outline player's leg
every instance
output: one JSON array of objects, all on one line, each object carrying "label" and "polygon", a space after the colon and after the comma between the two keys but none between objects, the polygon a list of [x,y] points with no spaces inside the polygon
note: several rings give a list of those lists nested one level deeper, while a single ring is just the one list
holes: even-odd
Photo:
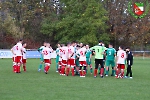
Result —
[{"label": "player's leg", "polygon": [[125,78],[127,78],[129,73],[129,64],[127,67],[127,72]]},{"label": "player's leg", "polygon": [[79,61],[80,65],[79,72],[81,78],[83,75],[82,70],[83,62],[81,61]]},{"label": "player's leg", "polygon": [[44,59],[42,55],[41,54],[40,60],[40,64],[38,68],[38,71],[41,71],[43,63],[44,63]]},{"label": "player's leg", "polygon": [[88,73],[88,69],[89,63],[89,58],[86,58],[86,64],[87,62],[86,69],[86,73]]},{"label": "player's leg", "polygon": [[65,67],[67,63],[66,60],[62,60],[61,73],[60,75],[64,75],[65,73]]},{"label": "player's leg", "polygon": [[80,66],[79,71],[80,77],[82,77],[83,76],[82,71],[82,66]]},{"label": "player's leg", "polygon": [[45,69],[44,67],[45,71],[45,74],[47,74],[50,68],[51,61],[49,60],[51,59],[46,59],[44,60],[45,64]]},{"label": "player's leg", "polygon": [[67,63],[66,70],[66,76],[68,76],[70,71],[71,64],[71,60],[69,58]]},{"label": "player's leg", "polygon": [[119,78],[120,71],[121,67],[120,64],[117,64],[116,69],[116,78]]},{"label": "player's leg", "polygon": [[79,59],[77,59],[75,60],[76,68],[75,66],[76,70],[76,75],[79,75],[79,65],[80,67],[79,63]]},{"label": "player's leg", "polygon": [[94,77],[97,77],[97,72],[99,64],[98,59],[95,59],[95,66],[94,73]]},{"label": "player's leg", "polygon": [[132,78],[132,66],[130,64],[130,72],[129,70],[130,74],[130,78]]},{"label": "player's leg", "polygon": [[86,64],[87,66],[86,61],[83,61],[82,66],[83,64],[83,77],[85,77],[86,73],[86,69],[87,68]]},{"label": "player's leg", "polygon": [[25,73],[26,71],[26,59],[23,59],[22,64],[23,62],[23,69]]},{"label": "player's leg", "polygon": [[59,57],[56,57],[56,72],[58,72],[59,62]]},{"label": "player's leg", "polygon": [[112,72],[111,76],[115,76],[116,71],[115,70],[115,61],[111,61],[112,71]]},{"label": "player's leg", "polygon": [[[91,63],[91,59],[89,58],[88,57],[86,61],[87,65],[87,70],[89,65],[90,67],[90,72],[92,75],[93,71],[92,64]],[[87,73],[87,72],[86,71],[86,73]]]},{"label": "player's leg", "polygon": [[124,74],[125,64],[121,64],[121,78],[125,77],[124,76]]},{"label": "player's leg", "polygon": [[106,65],[105,63],[106,67],[106,76],[108,76],[109,72],[110,61],[108,60],[106,60]]},{"label": "player's leg", "polygon": [[16,60],[17,58],[17,67],[16,70],[17,68],[16,72],[19,73],[20,73],[20,69],[22,57],[21,56],[17,56]]},{"label": "player's leg", "polygon": [[13,72],[16,73],[16,69],[17,63],[15,61],[15,57],[12,58],[13,64]]},{"label": "player's leg", "polygon": [[100,73],[101,78],[103,78],[104,74],[104,67],[103,60],[100,59],[99,61],[101,66]]},{"label": "player's leg", "polygon": [[74,69],[75,63],[75,59],[71,59],[70,64],[71,62],[71,68],[72,76],[74,76]]},{"label": "player's leg", "polygon": [[61,71],[62,61],[59,61],[58,64],[58,71],[60,75],[61,73]]},{"label": "player's leg", "polygon": [[86,67],[88,66],[83,66],[83,77],[85,77],[86,73]]}]

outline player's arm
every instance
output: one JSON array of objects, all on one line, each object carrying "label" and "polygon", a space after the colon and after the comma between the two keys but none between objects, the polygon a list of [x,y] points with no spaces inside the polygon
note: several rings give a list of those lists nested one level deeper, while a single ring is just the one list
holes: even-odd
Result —
[{"label": "player's arm", "polygon": [[38,49],[37,49],[39,53],[41,50],[39,47]]},{"label": "player's arm", "polygon": [[116,60],[116,64],[117,64],[119,56],[118,51],[117,53]]},{"label": "player's arm", "polygon": [[15,47],[13,47],[12,46],[11,51],[14,55],[16,55],[13,49]]},{"label": "player's arm", "polygon": [[55,52],[54,51],[50,45],[51,52]]}]

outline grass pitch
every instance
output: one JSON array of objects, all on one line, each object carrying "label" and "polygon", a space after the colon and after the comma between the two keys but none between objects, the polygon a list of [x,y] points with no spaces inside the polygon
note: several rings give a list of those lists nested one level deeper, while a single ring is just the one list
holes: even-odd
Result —
[{"label": "grass pitch", "polygon": [[[51,67],[47,75],[42,71],[43,72],[38,72],[38,67],[40,60],[38,59],[28,59],[27,62],[27,72],[22,72],[21,74],[17,74],[12,72],[12,60],[10,59],[0,59],[0,100],[122,100],[149,100],[150,98],[150,73],[149,75],[150,69],[150,60],[149,58],[145,58],[144,60],[140,58],[135,58],[134,60],[133,71],[133,79],[114,79],[116,78],[110,76],[102,78],[99,77],[95,78],[89,73],[88,74],[85,78],[81,78],[78,76],[71,77],[71,73],[69,77],[65,76],[61,76],[57,73],[56,72],[55,61],[53,58]],[[108,73],[111,74],[111,71]]]}]

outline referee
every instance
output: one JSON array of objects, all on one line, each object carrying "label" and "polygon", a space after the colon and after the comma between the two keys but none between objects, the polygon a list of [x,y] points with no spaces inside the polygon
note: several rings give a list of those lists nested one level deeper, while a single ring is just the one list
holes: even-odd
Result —
[{"label": "referee", "polygon": [[133,56],[132,52],[131,52],[129,47],[126,48],[127,58],[127,72],[125,78],[128,78],[128,76],[130,73],[130,77],[129,78],[132,79],[132,70],[133,60]]},{"label": "referee", "polygon": [[105,50],[103,46],[102,45],[102,41],[99,41],[99,45],[97,45],[93,47],[90,48],[90,50],[94,50],[95,58],[95,65],[94,76],[96,79],[97,75],[97,70],[99,66],[100,63],[101,66],[100,74],[101,78],[103,78],[104,70],[104,65],[103,61],[104,57],[103,58],[104,50]]}]

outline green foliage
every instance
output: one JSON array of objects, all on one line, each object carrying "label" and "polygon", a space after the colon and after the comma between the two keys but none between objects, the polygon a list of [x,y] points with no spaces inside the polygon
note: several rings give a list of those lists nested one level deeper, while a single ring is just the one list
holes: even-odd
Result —
[{"label": "green foliage", "polygon": [[2,27],[5,33],[12,35],[13,37],[19,39],[19,38],[23,38],[24,32],[20,29],[21,28],[16,25],[16,22],[9,14],[8,12],[7,15],[3,23],[2,22]]},{"label": "green foliage", "polygon": [[[106,34],[107,27],[108,29],[106,22],[108,21],[108,17],[105,15],[107,14],[106,10],[102,7],[101,3],[96,0],[89,1],[89,0],[73,0],[69,1],[64,1],[66,5],[66,8],[62,8],[63,12],[61,15],[54,16],[52,19],[56,17],[57,18],[59,19],[54,20],[48,20],[52,18],[50,17],[48,17],[43,21],[41,31],[43,34],[47,34],[54,35],[55,33],[55,39],[63,43],[75,40],[79,42],[82,42],[87,43],[91,45],[95,45],[99,39],[104,40],[102,41],[107,42],[110,40],[108,34]],[[107,40],[106,38],[107,36]]]}]

